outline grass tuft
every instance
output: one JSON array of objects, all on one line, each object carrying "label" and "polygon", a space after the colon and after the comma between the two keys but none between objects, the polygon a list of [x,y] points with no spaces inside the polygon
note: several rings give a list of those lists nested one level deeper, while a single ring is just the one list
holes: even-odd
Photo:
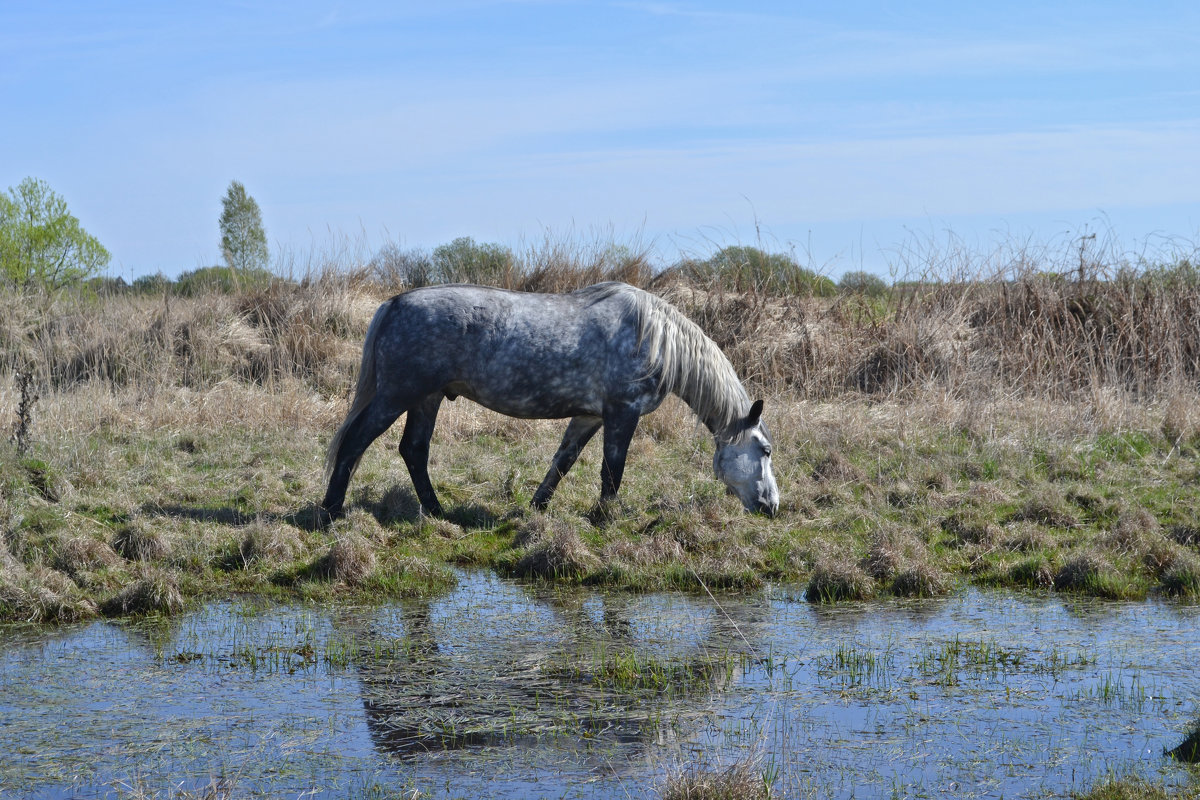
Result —
[{"label": "grass tuft", "polygon": [[1190,554],[1179,558],[1161,575],[1160,582],[1163,589],[1168,595],[1187,598],[1195,598],[1200,597],[1200,559]]},{"label": "grass tuft", "polygon": [[1133,599],[1141,596],[1145,593],[1136,583],[1120,574],[1109,559],[1099,551],[1088,549],[1079,552],[1069,558],[1066,562],[1054,575],[1054,589],[1061,591],[1072,591],[1109,599]]},{"label": "grass tuft", "polygon": [[97,612],[97,606],[91,599],[81,596],[77,586],[70,578],[58,571],[41,567],[27,568],[14,560],[5,552],[0,552],[0,621],[16,621],[36,623],[59,623],[76,621],[94,616]]},{"label": "grass tuft", "polygon": [[857,564],[840,559],[825,557],[819,560],[814,568],[806,589],[806,598],[809,602],[822,603],[831,603],[864,600],[874,596],[876,587],[874,579]]},{"label": "grass tuft", "polygon": [[518,545],[526,550],[514,566],[514,573],[523,577],[548,578],[578,578],[599,566],[599,560],[586,545],[576,530],[562,521],[541,513],[532,513],[519,528],[515,540]]},{"label": "grass tuft", "polygon": [[662,800],[768,800],[771,794],[769,781],[765,780],[754,759],[737,762],[725,768],[714,768],[702,766],[692,766],[672,777],[658,790]]},{"label": "grass tuft", "polygon": [[302,557],[305,549],[299,531],[288,525],[281,523],[267,523],[260,519],[251,525],[239,544],[238,557],[243,566],[264,562],[273,565],[283,565]]},{"label": "grass tuft", "polygon": [[145,520],[136,518],[119,527],[112,540],[112,549],[129,561],[158,561],[163,559],[169,554],[170,549],[164,534],[150,526]]},{"label": "grass tuft", "polygon": [[143,573],[141,577],[121,590],[102,605],[101,609],[106,616],[115,616],[159,614],[172,615],[184,609],[184,601],[175,576],[163,570],[151,569]]},{"label": "grass tuft", "polygon": [[317,564],[316,572],[324,578],[352,585],[361,583],[375,570],[376,559],[372,546],[367,539],[356,533],[347,533],[336,540]]},{"label": "grass tuft", "polygon": [[85,535],[79,535],[68,539],[58,551],[54,566],[74,579],[82,574],[116,566],[121,563],[121,558],[109,544]]}]

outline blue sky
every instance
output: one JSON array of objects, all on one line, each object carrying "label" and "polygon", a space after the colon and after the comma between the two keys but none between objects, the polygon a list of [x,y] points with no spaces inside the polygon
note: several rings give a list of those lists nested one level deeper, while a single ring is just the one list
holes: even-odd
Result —
[{"label": "blue sky", "polygon": [[1011,241],[1055,242],[1092,231],[1115,236],[1125,251],[1164,242],[1190,249],[1200,238],[1200,3],[1174,3],[781,3],[496,1],[417,3],[29,3],[0,0],[0,189],[31,175],[46,180],[114,255],[110,273],[128,278],[160,270],[169,275],[218,261],[220,200],[230,180],[241,180],[261,205],[272,250],[303,254],[349,240],[366,252],[388,241],[427,249],[462,235],[521,247],[546,236],[649,241],[665,261],[735,242],[788,250],[835,278],[848,268],[886,272],[911,242],[952,236],[978,252]]}]

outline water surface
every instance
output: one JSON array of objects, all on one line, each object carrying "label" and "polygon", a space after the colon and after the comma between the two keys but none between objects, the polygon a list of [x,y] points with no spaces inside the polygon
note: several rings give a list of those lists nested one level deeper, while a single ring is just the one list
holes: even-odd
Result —
[{"label": "water surface", "polygon": [[841,798],[883,796],[1038,797],[1087,788],[1107,774],[1132,772],[1182,783],[1195,778],[1162,755],[1195,727],[1200,685],[1200,607],[1153,602],[1113,603],[968,590],[948,598],[822,607],[776,590],[745,596],[635,595],[526,587],[482,573],[461,573],[458,589],[437,600],[358,608],[218,602],[168,621],[91,623],[48,631],[0,630],[0,796],[59,798],[171,793],[224,781],[237,796],[378,797],[416,788],[433,797],[639,797],[669,774],[698,763],[718,768],[750,758],[780,796]]}]

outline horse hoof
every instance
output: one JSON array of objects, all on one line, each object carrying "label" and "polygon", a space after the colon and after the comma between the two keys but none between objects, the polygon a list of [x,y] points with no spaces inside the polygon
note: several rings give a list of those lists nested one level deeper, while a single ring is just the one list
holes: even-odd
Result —
[{"label": "horse hoof", "polygon": [[345,515],[343,509],[339,507],[331,510],[318,506],[315,515],[316,528],[326,528]]},{"label": "horse hoof", "polygon": [[619,502],[615,499],[600,499],[587,515],[589,522],[597,527],[603,527],[614,520],[619,516],[620,508]]}]

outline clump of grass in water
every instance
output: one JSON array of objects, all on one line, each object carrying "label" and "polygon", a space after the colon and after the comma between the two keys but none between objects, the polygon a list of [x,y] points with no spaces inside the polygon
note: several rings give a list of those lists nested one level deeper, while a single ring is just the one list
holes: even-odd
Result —
[{"label": "clump of grass in water", "polygon": [[807,586],[806,598],[809,602],[826,603],[834,603],[842,601],[864,600],[873,596],[876,588],[874,579],[856,564],[826,557],[818,561]]},{"label": "clump of grass in water", "polygon": [[522,577],[565,578],[577,577],[585,574],[599,565],[599,560],[584,543],[576,530],[563,522],[541,513],[533,513],[518,530],[515,542],[520,547],[526,548],[526,552],[513,567],[514,573]]},{"label": "clump of grass in water", "polygon": [[957,637],[925,648],[917,659],[915,667],[921,674],[933,677],[935,683],[947,686],[958,685],[960,673],[981,677],[994,678],[1002,674],[1018,670],[1025,662],[1026,654],[1020,650],[1006,648],[993,640],[964,640]]},{"label": "clump of grass in water", "polygon": [[570,665],[546,670],[549,674],[561,674],[584,680],[596,688],[629,691],[647,690],[662,694],[685,693],[692,688],[711,684],[715,678],[731,674],[735,658],[735,654],[727,652],[721,655],[690,660],[661,659],[632,650],[611,651],[602,647],[593,656],[591,661],[579,661]]},{"label": "clump of grass in water", "polygon": [[181,611],[185,605],[175,577],[169,573],[161,570],[148,570],[143,576],[126,587],[101,605],[101,610],[108,616],[129,615],[141,615],[158,613],[170,615]]},{"label": "clump of grass in water", "polygon": [[1075,591],[1109,599],[1128,599],[1138,597],[1142,594],[1136,585],[1121,578],[1107,558],[1094,550],[1084,550],[1069,559],[1054,575],[1053,584],[1055,589],[1061,591]]},{"label": "clump of grass in water", "polygon": [[1160,783],[1153,783],[1141,776],[1114,777],[1106,779],[1086,792],[1071,793],[1073,800],[1195,800],[1200,797],[1200,787],[1168,787]]},{"label": "clump of grass in water", "polygon": [[769,775],[761,770],[756,758],[736,762],[725,768],[693,765],[673,776],[658,790],[662,800],[769,800],[771,793],[771,783]]},{"label": "clump of grass in water", "polygon": [[889,670],[893,664],[893,657],[891,653],[885,652],[879,655],[855,642],[842,642],[830,655],[818,657],[818,672],[837,677],[843,688],[852,688],[866,685],[873,681],[886,683]]},{"label": "clump of grass in water", "polygon": [[1095,687],[1076,692],[1072,699],[1079,700],[1093,700],[1107,706],[1116,706],[1140,711],[1153,696],[1137,674],[1132,675],[1127,684],[1122,675],[1105,672]]},{"label": "clump of grass in water", "polygon": [[1161,586],[1166,593],[1173,596],[1191,598],[1200,596],[1200,560],[1194,556],[1189,555],[1177,559],[1172,566],[1165,571],[1161,578]]}]

